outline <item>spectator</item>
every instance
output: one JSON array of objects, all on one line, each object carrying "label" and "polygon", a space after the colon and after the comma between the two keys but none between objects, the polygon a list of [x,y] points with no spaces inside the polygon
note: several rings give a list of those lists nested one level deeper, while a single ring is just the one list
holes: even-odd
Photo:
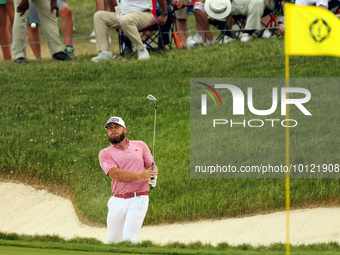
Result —
[{"label": "spectator", "polygon": [[[45,0],[32,0],[40,16],[44,34],[48,44],[52,57],[57,60],[70,60],[70,58],[67,54],[62,51],[62,46],[59,37],[59,30],[57,22],[58,8],[55,0],[51,0],[50,3]],[[15,8],[15,15],[13,27],[12,57],[15,63],[23,63],[29,61],[25,58],[26,32],[26,27],[29,5],[30,7],[29,0],[14,0]]]},{"label": "spectator", "polygon": [[[165,24],[160,26],[160,30],[161,30],[164,47],[167,45],[171,46],[170,45],[170,37],[169,39],[170,34],[169,32],[171,28],[172,20],[173,19],[172,12],[169,1],[166,1],[167,7],[168,18]],[[125,53],[130,53],[128,52],[132,51],[132,46],[131,42],[128,37],[124,35],[119,35],[123,37],[120,38],[122,44],[121,55],[125,55]],[[161,11],[159,7],[159,5],[157,2],[156,7],[156,13],[157,17],[161,15]],[[160,39],[159,41],[158,39],[158,49],[159,49],[163,50],[163,46]]]},{"label": "spectator", "polygon": [[[73,32],[73,28],[72,11],[66,2],[66,0],[57,0],[57,4],[59,9],[59,15],[62,19],[61,24],[61,29],[64,35],[65,47],[64,51],[69,57],[73,59],[75,58],[74,53],[74,49],[72,43]],[[38,29],[40,21],[38,14],[33,3],[31,4],[27,20],[27,24],[29,25],[28,30],[28,41],[34,54],[37,59],[41,58],[41,54],[40,39]],[[33,29],[31,25],[33,22],[37,25]]]},{"label": "spectator", "polygon": [[[110,27],[123,30],[125,34],[131,41],[138,53],[138,60],[150,58],[148,51],[144,46],[138,31],[148,26],[154,22],[155,18],[152,13],[152,0],[141,0],[137,2],[129,0],[122,0],[118,6],[121,11],[121,15],[116,15],[117,7],[115,12],[100,11],[95,13],[94,18],[94,23],[97,51],[100,52],[98,56],[91,59],[94,62],[98,62],[106,60],[111,60],[115,58],[110,51],[109,36],[108,31]],[[165,0],[158,0],[161,10],[161,14],[157,21],[160,25],[164,25],[167,19],[166,4]]]},{"label": "spectator", "polygon": [[2,48],[3,56],[6,61],[10,61],[11,59],[11,50],[10,46],[11,42],[11,31],[14,19],[14,5],[12,0],[0,0],[0,44]]},{"label": "spectator", "polygon": [[[247,16],[245,28],[240,39],[241,42],[247,42],[252,39],[252,34],[257,30],[261,30],[261,18],[266,7],[273,9],[274,7],[274,0],[234,0],[231,4],[229,0],[206,0],[204,5],[204,9],[206,13],[210,18],[218,20],[225,19],[229,14],[233,16],[240,15]],[[231,41],[228,37],[225,41]]]}]

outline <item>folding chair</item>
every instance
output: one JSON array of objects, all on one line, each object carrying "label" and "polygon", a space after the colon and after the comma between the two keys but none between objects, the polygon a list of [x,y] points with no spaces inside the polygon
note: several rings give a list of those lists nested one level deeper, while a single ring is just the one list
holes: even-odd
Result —
[{"label": "folding chair", "polygon": [[340,0],[332,0],[327,4],[329,4],[328,9],[332,12],[339,17],[340,5]]},{"label": "folding chair", "polygon": [[171,50],[172,48],[172,46],[174,41],[176,42],[179,40],[176,37],[177,27],[176,22],[175,11],[172,7],[172,21],[170,29],[170,41],[169,45]]},{"label": "folding chair", "polygon": [[[156,0],[152,0],[153,9],[152,10],[152,14],[154,15],[155,19],[153,23],[149,26],[138,31],[141,33],[141,38],[143,43],[149,51],[153,51],[157,52],[161,54],[165,53],[165,48],[162,35],[161,29],[159,24],[157,24],[156,5]],[[118,32],[119,39],[120,53],[122,57],[132,58],[136,53],[138,51],[134,50],[133,51],[133,46],[126,36],[125,36],[123,31],[121,30],[119,34]],[[129,46],[131,47],[126,47]]]},{"label": "folding chair", "polygon": [[268,8],[265,9],[262,18],[267,16],[268,14],[270,18],[270,20],[266,23],[261,20],[261,23],[264,27],[261,34],[261,36],[263,32],[266,28],[267,29],[271,32],[271,35],[274,35],[277,30],[276,36],[277,35],[283,35],[283,31],[280,26],[280,23],[277,17],[281,14],[283,15],[283,1],[281,0],[275,0],[275,6],[273,10],[272,10]]},{"label": "folding chair", "polygon": [[214,26],[215,27],[219,30],[220,30],[220,34],[216,37],[216,42],[224,43],[225,37],[226,36],[230,36],[228,37],[234,38],[236,37],[235,32],[231,30],[228,26],[228,25],[230,21],[233,17],[232,17],[229,15],[224,21],[222,20],[209,19],[209,24]]}]

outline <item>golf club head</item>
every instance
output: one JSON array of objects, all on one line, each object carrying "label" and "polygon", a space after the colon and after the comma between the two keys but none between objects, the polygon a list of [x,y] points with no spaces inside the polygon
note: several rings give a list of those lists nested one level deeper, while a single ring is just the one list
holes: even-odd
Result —
[{"label": "golf club head", "polygon": [[157,101],[157,100],[153,95],[149,94],[147,97],[148,100],[153,101]]}]

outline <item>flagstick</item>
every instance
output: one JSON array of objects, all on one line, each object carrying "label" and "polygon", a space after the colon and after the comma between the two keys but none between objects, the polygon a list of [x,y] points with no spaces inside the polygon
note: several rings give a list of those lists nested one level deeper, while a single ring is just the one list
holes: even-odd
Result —
[{"label": "flagstick", "polygon": [[[289,215],[290,205],[290,176],[289,171],[287,171],[286,176],[286,254],[289,255],[290,253],[290,219]],[[289,154],[289,143],[290,139],[289,124],[288,124],[285,129],[286,139],[285,138],[286,154],[286,165],[288,169],[290,169],[289,165],[290,163]],[[285,53],[285,84],[288,89],[289,86],[289,55]],[[289,104],[286,104],[286,119],[289,119]],[[288,95],[285,96],[288,98]]]}]

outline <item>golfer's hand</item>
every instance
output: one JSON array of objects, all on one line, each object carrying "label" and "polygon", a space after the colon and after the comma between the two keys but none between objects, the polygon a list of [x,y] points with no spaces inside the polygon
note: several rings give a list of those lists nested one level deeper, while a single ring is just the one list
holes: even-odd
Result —
[{"label": "golfer's hand", "polygon": [[52,14],[55,9],[56,11],[56,15],[58,18],[59,14],[59,9],[57,3],[57,1],[55,0],[51,0],[51,10],[50,11]]},{"label": "golfer's hand", "polygon": [[146,171],[141,172],[141,180],[151,181],[151,178],[153,178],[157,176],[158,175],[158,171],[153,171],[151,167],[145,170]]},{"label": "golfer's hand", "polygon": [[21,14],[19,15],[22,16],[29,8],[29,4],[28,0],[22,0],[20,4],[19,4],[17,8],[17,12]]}]

